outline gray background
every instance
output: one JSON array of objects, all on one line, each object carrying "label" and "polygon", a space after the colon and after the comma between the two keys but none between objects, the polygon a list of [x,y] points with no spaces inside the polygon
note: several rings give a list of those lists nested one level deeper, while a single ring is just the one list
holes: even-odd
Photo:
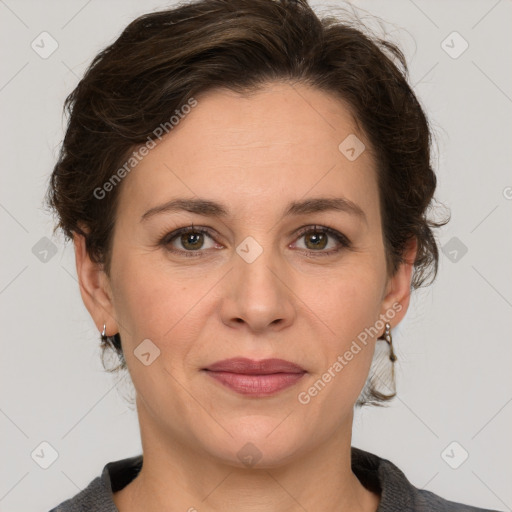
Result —
[{"label": "gray background", "polygon": [[[408,316],[395,332],[398,361],[398,397],[389,408],[363,410],[356,415],[353,444],[394,461],[414,484],[450,499],[499,510],[511,510],[512,409],[511,356],[512,304],[511,169],[512,111],[512,6],[510,1],[443,1],[397,0],[354,2],[364,16],[374,14],[386,20],[385,26],[369,20],[370,25],[400,44],[408,57],[412,85],[430,117],[437,141],[436,158],[439,182],[438,199],[451,209],[452,221],[438,233],[443,248],[437,282],[430,288],[415,295]],[[173,4],[161,1],[30,1],[0,0],[2,69],[0,83],[2,181],[0,207],[3,248],[0,269],[1,342],[0,461],[0,511],[45,511],[75,494],[96,477],[107,462],[141,453],[137,416],[122,397],[131,391],[101,367],[98,333],[82,302],[76,278],[73,248],[52,235],[52,220],[40,205],[63,133],[62,104],[95,54],[114,39],[128,22],[145,12]],[[30,46],[33,40],[41,52],[51,50],[51,40],[40,41],[45,30],[58,42],[57,50],[44,59]],[[311,2],[321,12],[342,2]],[[464,42],[453,31],[457,31],[470,46],[455,59]],[[59,455],[50,466],[52,449],[40,443],[48,442]],[[465,450],[470,455],[461,465]]]}]

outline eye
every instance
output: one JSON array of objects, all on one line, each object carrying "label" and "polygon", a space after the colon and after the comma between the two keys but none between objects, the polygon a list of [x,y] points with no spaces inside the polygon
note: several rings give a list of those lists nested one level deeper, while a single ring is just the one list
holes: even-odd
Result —
[{"label": "eye", "polygon": [[[344,248],[349,248],[351,244],[347,237],[341,233],[329,227],[319,227],[315,225],[304,228],[298,233],[299,239],[304,237],[305,243],[305,251],[316,256],[328,256],[339,252]],[[337,248],[335,243],[333,249],[327,251],[323,250],[328,246],[329,238],[334,239],[338,246]]]},{"label": "eye", "polygon": [[[206,228],[198,228],[193,226],[181,228],[164,236],[160,243],[162,245],[168,250],[172,252],[184,255],[187,257],[193,257],[202,256],[202,249],[214,248],[215,244],[210,245],[210,247],[204,247],[205,240],[205,236],[213,240],[210,230]],[[176,247],[178,244],[182,248]]]},{"label": "eye", "polygon": [[[212,232],[208,228],[196,227],[192,226],[184,227],[167,234],[162,238],[159,244],[163,246],[170,252],[189,257],[202,257],[205,250],[219,247],[214,241]],[[298,239],[305,238],[305,249],[298,247],[309,255],[318,256],[328,256],[339,252],[344,248],[350,248],[351,244],[347,237],[338,231],[328,227],[319,227],[315,225],[302,228],[298,234]],[[330,238],[335,240],[334,249],[328,250],[324,250],[329,244]],[[211,242],[209,247],[205,247],[205,237],[209,238]]]}]

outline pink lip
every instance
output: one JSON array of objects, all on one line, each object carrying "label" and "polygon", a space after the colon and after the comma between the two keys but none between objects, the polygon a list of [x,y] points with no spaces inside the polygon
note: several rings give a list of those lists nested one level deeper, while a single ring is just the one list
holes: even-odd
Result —
[{"label": "pink lip", "polygon": [[306,372],[303,368],[293,363],[280,359],[268,359],[256,361],[245,358],[234,358],[216,362],[204,369],[208,374],[224,385],[241,394],[255,396],[268,396],[293,385],[301,379]]},{"label": "pink lip", "polygon": [[238,357],[215,362],[204,369],[219,372],[227,372],[240,374],[257,375],[262,375],[280,373],[305,373],[304,369],[297,365],[288,361],[281,359],[265,359],[257,361],[246,358]]}]

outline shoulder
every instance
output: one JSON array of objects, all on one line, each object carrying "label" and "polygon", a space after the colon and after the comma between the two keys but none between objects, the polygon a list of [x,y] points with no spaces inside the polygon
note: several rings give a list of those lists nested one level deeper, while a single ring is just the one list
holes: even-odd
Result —
[{"label": "shoulder", "polygon": [[401,470],[390,461],[368,452],[352,447],[352,470],[364,486],[381,494],[381,502],[377,512],[393,512],[397,510],[404,512],[500,512],[495,510],[478,508],[465,504],[447,500],[429,491],[419,489],[412,485]]},{"label": "shoulder", "polygon": [[137,456],[107,463],[104,467],[101,475],[93,479],[88,486],[71,498],[61,503],[56,507],[48,512],[118,512],[113,499],[113,493],[122,488],[137,476],[142,466],[142,455]]},{"label": "shoulder", "polygon": [[417,494],[416,501],[418,505],[418,510],[446,512],[500,512],[495,510],[479,508],[464,504],[447,500],[429,491],[416,489]]},{"label": "shoulder", "polygon": [[109,507],[111,499],[107,489],[105,487],[101,477],[97,477],[91,481],[87,487],[71,498],[63,502],[56,507],[50,510],[49,512],[84,512],[88,511],[103,512],[119,512],[114,508]]}]

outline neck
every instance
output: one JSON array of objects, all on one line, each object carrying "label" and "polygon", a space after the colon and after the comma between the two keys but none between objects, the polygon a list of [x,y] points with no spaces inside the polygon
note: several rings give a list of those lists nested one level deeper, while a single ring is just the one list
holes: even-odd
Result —
[{"label": "neck", "polygon": [[309,510],[365,512],[376,512],[379,501],[378,496],[364,488],[351,470],[351,420],[349,427],[341,430],[337,436],[316,447],[313,451],[294,458],[287,463],[278,466],[265,468],[237,467],[211,457],[175,440],[171,441],[149,422],[141,422],[141,434],[143,449],[143,466],[138,476],[122,490],[114,494],[114,502],[120,512],[131,512],[136,510],[157,511],[219,512],[232,509],[235,504],[238,512],[291,512]]}]

